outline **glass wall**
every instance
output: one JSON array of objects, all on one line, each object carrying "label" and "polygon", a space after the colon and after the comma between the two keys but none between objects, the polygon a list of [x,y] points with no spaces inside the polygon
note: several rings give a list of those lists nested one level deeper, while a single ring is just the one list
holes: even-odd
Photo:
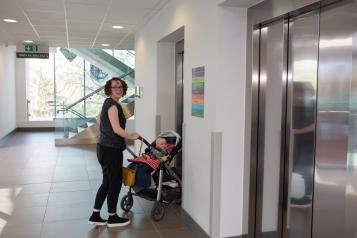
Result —
[{"label": "glass wall", "polygon": [[[55,75],[56,99],[57,105],[69,105],[75,102],[85,96],[84,89],[84,82],[85,84],[84,75],[84,60],[79,57],[71,58],[67,59],[61,51],[57,49],[57,53],[55,55]],[[78,113],[84,114],[84,103],[80,103],[74,108]]]},{"label": "glass wall", "polygon": [[[108,79],[112,77],[110,74],[102,70],[79,56],[72,53],[66,49],[59,48],[49,50],[56,53],[50,53],[50,59],[28,59],[30,71],[28,86],[28,104],[29,120],[50,120],[63,117],[63,106],[69,106],[75,103],[85,96],[93,92],[105,84]],[[105,96],[103,90],[75,105],[72,109],[85,117],[93,117],[97,116],[101,108],[102,103]],[[104,50],[109,54],[117,58],[130,67],[134,68],[134,55],[133,51],[115,50]]]},{"label": "glass wall", "polygon": [[32,121],[53,120],[55,115],[54,108],[55,97],[54,90],[54,54],[51,53],[49,59],[29,59],[29,81],[27,82],[28,88],[27,86],[28,91],[27,95],[28,105],[28,119]]}]

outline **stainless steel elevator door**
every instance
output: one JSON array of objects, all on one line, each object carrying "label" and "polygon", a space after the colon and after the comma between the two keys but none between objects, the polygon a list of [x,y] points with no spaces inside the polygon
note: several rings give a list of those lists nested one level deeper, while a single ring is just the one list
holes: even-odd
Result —
[{"label": "stainless steel elevator door", "polygon": [[280,202],[282,198],[282,187],[280,182],[282,178],[283,166],[281,166],[282,160],[283,147],[282,143],[285,129],[285,111],[285,103],[284,103],[286,83],[285,77],[282,73],[286,64],[286,56],[284,53],[284,45],[286,45],[286,34],[284,20],[272,23],[260,29],[260,55],[259,80],[260,84],[259,97],[259,129],[258,170],[259,172],[257,192],[257,205],[256,236],[260,238],[275,237],[280,237],[281,231],[282,211]]},{"label": "stainless steel elevator door", "polygon": [[357,1],[346,0],[316,9],[304,14],[273,22],[253,31],[253,75],[252,79],[253,93],[252,122],[256,124],[252,129],[252,152],[252,171],[256,179],[250,193],[254,195],[254,207],[250,210],[255,219],[250,220],[250,237],[267,238],[357,238],[357,79]]},{"label": "stainless steel elevator door", "polygon": [[340,4],[336,4],[322,10],[320,24],[318,98],[316,137],[316,155],[315,178],[314,205],[313,238],[356,238],[357,214],[356,210],[357,202],[357,188],[356,147],[357,143],[356,138],[356,92],[357,74],[356,59],[357,11],[356,2],[345,1]]},{"label": "stainless steel elevator door", "polygon": [[284,219],[284,237],[295,238],[311,238],[313,181],[314,159],[315,125],[316,104],[317,82],[318,49],[319,25],[319,17],[318,12],[310,12],[310,13],[293,18],[289,20],[288,74],[289,78],[288,88],[287,119],[288,124],[287,137],[289,145],[287,149],[288,155],[286,160],[285,177],[285,181],[286,186],[285,193],[286,199],[284,204],[287,208]]}]

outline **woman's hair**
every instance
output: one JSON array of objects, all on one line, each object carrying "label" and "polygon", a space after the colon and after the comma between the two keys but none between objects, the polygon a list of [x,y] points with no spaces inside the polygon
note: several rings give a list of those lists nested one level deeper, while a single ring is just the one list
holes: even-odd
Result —
[{"label": "woman's hair", "polygon": [[128,87],[125,81],[122,79],[118,77],[114,77],[112,78],[106,82],[104,89],[105,94],[108,96],[110,96],[112,92],[111,88],[112,84],[112,81],[117,81],[121,82],[123,92],[123,96],[126,95],[126,94]]}]

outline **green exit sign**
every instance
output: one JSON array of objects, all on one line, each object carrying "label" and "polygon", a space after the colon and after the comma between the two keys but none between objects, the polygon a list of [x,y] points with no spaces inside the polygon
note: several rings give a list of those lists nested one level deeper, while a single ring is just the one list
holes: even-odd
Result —
[{"label": "green exit sign", "polygon": [[37,52],[38,50],[38,45],[25,45],[25,52]]}]

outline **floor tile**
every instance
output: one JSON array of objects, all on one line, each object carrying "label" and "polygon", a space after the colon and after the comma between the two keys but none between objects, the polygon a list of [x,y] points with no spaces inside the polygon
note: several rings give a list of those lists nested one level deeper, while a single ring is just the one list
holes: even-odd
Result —
[{"label": "floor tile", "polygon": [[20,230],[18,226],[5,226],[0,233],[1,234],[0,237],[7,238],[39,238],[40,236],[41,231],[42,227],[42,224],[32,224],[28,225],[26,224],[22,224]]},{"label": "floor tile", "polygon": [[[125,227],[118,228],[96,227],[89,225],[87,221],[92,211],[95,195],[101,183],[102,172],[96,156],[95,145],[66,147],[55,147],[53,142],[55,137],[53,132],[17,132],[0,145],[0,237],[9,238],[15,237],[20,238],[54,238],[58,237],[73,238],[136,238],[197,237],[180,221],[180,208],[176,205],[165,205],[166,215],[162,221],[156,222],[151,219],[150,214],[154,203],[138,197],[134,197],[134,203],[130,212],[126,213],[121,209],[120,204],[122,197],[128,193],[128,187],[122,186],[117,208],[119,216],[125,216],[131,218],[131,224]],[[105,200],[100,214],[104,218],[108,218],[107,203]],[[132,157],[125,152],[125,158]],[[21,229],[18,228],[21,223]]]}]

